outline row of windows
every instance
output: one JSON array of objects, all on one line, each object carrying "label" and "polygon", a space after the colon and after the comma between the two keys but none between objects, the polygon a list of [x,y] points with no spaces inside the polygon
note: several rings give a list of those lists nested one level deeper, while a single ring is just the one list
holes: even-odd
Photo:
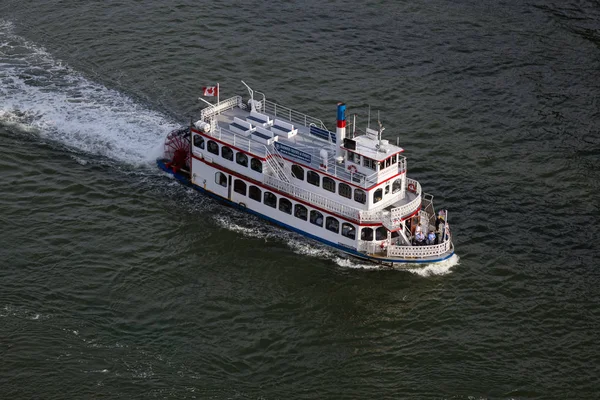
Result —
[{"label": "row of windows", "polygon": [[[336,184],[335,180],[327,176],[321,177],[316,171],[308,170],[306,173],[306,181],[314,186],[321,187],[329,192],[336,193]],[[351,185],[340,182],[337,186],[337,191],[340,196],[351,199],[361,204],[365,204],[367,199],[366,191],[356,188],[353,194]],[[241,166],[248,167],[248,156],[242,152],[234,152],[230,147],[223,145],[220,150],[220,156],[232,162],[235,157],[235,162]],[[251,169],[262,174],[263,166],[262,161],[256,158],[252,157],[250,161],[250,165]],[[292,173],[295,178],[300,180],[304,180],[305,174],[304,169],[295,164],[292,167]],[[219,146],[214,140],[208,140],[206,147],[207,151],[218,156],[219,154]],[[384,188],[379,188],[373,192],[373,204],[382,200],[384,195]],[[205,147],[205,141],[203,137],[199,135],[194,135],[194,146],[204,150]],[[392,185],[392,193],[396,193],[401,190],[401,179],[396,179]],[[389,184],[384,187],[386,196],[390,191],[390,186]]]},{"label": "row of windows", "polygon": [[[313,224],[333,232],[354,240],[356,237],[356,228],[351,224],[345,222],[341,224],[341,233],[340,230],[340,223],[336,218],[329,216],[325,217],[322,213],[316,210],[310,210],[310,213],[307,208],[301,204],[297,204],[293,205],[291,201],[283,197],[278,199],[276,195],[268,191],[262,191],[259,187],[252,185],[248,186],[243,180],[235,179],[233,185],[233,191],[260,203],[261,202],[270,207],[279,209],[280,211],[305,221],[309,221]],[[215,176],[216,183],[225,187],[227,186],[227,178],[225,174],[217,172]]]},{"label": "row of windows", "polygon": [[[311,210],[309,214],[307,207],[300,204],[293,205],[291,201],[285,198],[279,198],[279,204],[277,207],[277,196],[269,191],[263,193],[261,189],[253,185],[248,186],[244,181],[235,178],[233,188],[235,192],[247,197],[258,202],[262,202],[266,205],[278,209],[286,214],[293,215],[298,218],[305,221],[309,220],[313,224],[322,227],[324,221],[326,229],[335,233],[340,233],[340,226],[339,222],[336,218],[328,216],[323,221],[323,214],[316,210]],[[372,241],[374,237],[378,241],[387,239],[387,229],[382,226],[374,230],[371,228],[362,228],[361,233],[361,240]],[[343,222],[341,227],[342,229],[341,234],[351,239],[355,240],[355,228],[352,224]],[[227,188],[227,178],[225,174],[217,171],[215,179],[218,184]]]},{"label": "row of windows", "polygon": [[[333,193],[336,193],[336,184],[333,179],[327,176],[322,177],[316,172],[309,169],[306,173],[306,181],[310,184],[324,189]],[[352,198],[352,188],[350,185],[340,182],[337,186],[337,191],[340,196],[350,199]],[[354,189],[354,201],[365,205],[367,197],[365,191],[360,189]],[[305,173],[303,168],[294,164],[292,167],[292,173],[295,178],[299,180],[305,180]],[[384,191],[383,187],[373,191],[373,203],[377,203],[383,199]],[[394,181],[391,188],[393,193],[398,193],[401,189],[402,180],[399,178]],[[387,195],[390,191],[390,186],[389,184],[385,186],[385,194]]]},{"label": "row of windows", "polygon": [[[396,154],[384,160],[378,162],[375,160],[362,156],[362,165],[375,171],[378,163],[379,163],[379,167],[380,171],[388,167],[397,163],[399,158]],[[361,155],[348,151],[348,160],[360,165],[361,163]]]},{"label": "row of windows", "polygon": [[[220,155],[219,152],[219,146],[214,140],[208,140],[206,147],[207,151],[230,161],[234,161],[241,166],[248,167],[248,156],[242,152],[235,152],[235,158],[234,155],[234,151],[230,147],[223,145],[220,150]],[[261,160],[251,157],[250,164],[251,169],[262,174],[263,165]],[[199,135],[194,135],[194,146],[204,150],[205,147],[205,141],[203,137]]]},{"label": "row of windows", "polygon": [[[385,227],[382,226],[374,230],[371,228],[362,228],[361,233],[361,240],[370,241],[374,240],[373,239],[373,234],[375,231],[375,240],[379,241],[382,240],[386,240],[388,231]],[[393,237],[399,235],[395,232],[393,232],[392,235]],[[396,235],[393,234],[395,233]]]}]

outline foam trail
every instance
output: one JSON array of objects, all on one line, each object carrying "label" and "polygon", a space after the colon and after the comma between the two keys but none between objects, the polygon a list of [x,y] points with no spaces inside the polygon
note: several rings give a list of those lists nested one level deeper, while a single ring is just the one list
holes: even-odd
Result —
[{"label": "foam trail", "polygon": [[[368,270],[391,269],[390,267],[359,260],[351,256],[341,257],[339,252],[317,242],[309,241],[294,233],[264,223],[260,220],[253,218],[249,219],[245,216],[243,221],[238,221],[235,214],[229,215],[219,214],[212,217],[223,228],[240,234],[245,237],[284,242],[297,254],[305,256],[314,257],[331,261],[343,268]],[[413,265],[408,264],[392,268],[398,271],[405,271],[425,277],[446,275],[452,273],[451,269],[459,263],[459,258],[456,254],[441,263]]]},{"label": "foam trail", "polygon": [[162,141],[166,133],[179,125],[164,116],[137,103],[125,95],[89,80],[54,58],[43,49],[13,33],[12,23],[0,20],[0,125],[19,131],[31,132],[81,151],[132,164],[144,164],[152,161],[160,155]]},{"label": "foam trail", "polygon": [[[154,161],[162,152],[162,143],[166,133],[179,125],[164,116],[137,103],[125,95],[89,80],[54,58],[42,48],[13,33],[12,23],[0,20],[0,125],[21,132],[33,133],[87,153],[99,155],[130,164],[143,164]],[[306,240],[295,234],[253,219],[244,221],[245,226],[228,216],[218,214],[215,218],[222,227],[249,237],[283,241],[297,254],[329,260],[344,268],[379,269],[380,265],[340,257],[338,252],[316,242]],[[424,276],[447,274],[458,261],[453,262],[403,269]],[[84,164],[88,161],[75,157],[76,162]]]},{"label": "foam trail", "polygon": [[459,255],[455,254],[448,259],[438,263],[432,264],[428,264],[422,267],[406,268],[406,270],[410,272],[424,277],[446,275],[451,273],[451,270],[454,266],[459,265],[459,259],[460,261]]},{"label": "foam trail", "polygon": [[334,250],[317,242],[310,241],[295,233],[267,224],[263,221],[256,218],[248,218],[244,215],[244,221],[236,221],[236,215],[225,215],[222,214],[212,217],[221,227],[240,234],[246,237],[262,239],[266,241],[276,241],[283,242],[291,248],[296,254],[332,260],[339,256]]}]

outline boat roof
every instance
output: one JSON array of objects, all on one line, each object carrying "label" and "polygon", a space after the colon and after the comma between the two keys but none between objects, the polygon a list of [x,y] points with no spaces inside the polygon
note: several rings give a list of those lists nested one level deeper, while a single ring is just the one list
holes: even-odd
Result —
[{"label": "boat roof", "polygon": [[356,142],[356,150],[349,150],[369,158],[379,161],[381,161],[395,154],[402,153],[404,149],[395,145],[389,144],[387,140],[383,140],[383,144],[380,145],[378,140],[370,135],[367,134],[358,136],[352,139]]},{"label": "boat roof", "polygon": [[[275,143],[266,144],[260,134],[242,135],[231,130],[236,118],[245,122],[251,120],[247,118],[258,113],[242,102],[241,96],[236,96],[211,107],[202,110],[201,121],[210,122],[218,126],[218,138],[216,132],[211,132],[211,136],[265,158],[278,149],[282,155],[297,164],[306,166],[325,174],[330,174],[355,185],[367,188],[378,183],[383,179],[397,174],[398,170],[389,169],[383,173],[369,170],[370,177],[360,173],[350,174],[344,164],[339,164],[336,159],[336,133],[327,129],[325,125],[321,120],[301,113],[281,105],[263,99],[259,114],[270,118],[272,124],[291,124],[297,133],[292,136],[278,135]],[[354,136],[350,133],[346,134],[346,140],[341,147],[346,150],[378,162],[385,160],[404,151],[401,147],[391,144],[386,140],[378,141],[377,136],[377,131],[367,129],[365,133]],[[323,150],[327,151],[327,170],[323,170]],[[283,148],[286,152],[281,151],[283,146],[288,146],[292,149]],[[353,141],[354,145],[348,141]]]}]

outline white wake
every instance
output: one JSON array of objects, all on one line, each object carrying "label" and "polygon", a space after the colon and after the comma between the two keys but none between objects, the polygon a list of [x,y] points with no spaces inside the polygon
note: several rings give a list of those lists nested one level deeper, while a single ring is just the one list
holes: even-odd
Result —
[{"label": "white wake", "polygon": [[459,264],[459,258],[456,254],[444,261],[433,264],[406,264],[392,268],[358,259],[349,255],[345,255],[329,247],[314,241],[310,241],[295,233],[265,223],[261,220],[254,218],[250,219],[246,218],[242,221],[238,221],[235,215],[218,214],[213,216],[214,221],[223,228],[242,235],[247,238],[262,239],[266,242],[269,241],[285,243],[289,248],[297,254],[331,261],[343,268],[367,270],[378,270],[382,269],[404,271],[424,277],[447,275],[451,273],[453,267]]},{"label": "white wake", "polygon": [[[121,162],[137,165],[153,162],[162,153],[162,143],[167,132],[179,126],[165,116],[140,104],[123,94],[90,80],[55,58],[42,48],[15,34],[11,23],[0,20],[0,125],[15,131],[34,134],[87,153],[106,157]],[[379,265],[348,257],[340,257],[341,253],[321,244],[307,240],[298,235],[261,222],[241,225],[226,215],[219,215],[214,218],[222,227],[249,237],[283,241],[297,254],[329,260],[343,268],[366,269],[381,269]],[[446,275],[459,260],[453,258],[444,263],[399,269],[423,276]],[[87,163],[83,159],[75,158],[78,163]]]},{"label": "white wake", "polygon": [[42,48],[13,33],[11,22],[0,21],[0,125],[19,132],[29,132],[78,150],[131,164],[140,164],[151,162],[159,156],[163,139],[168,131],[178,125],[163,115],[140,104],[125,95],[86,78],[49,54]]}]

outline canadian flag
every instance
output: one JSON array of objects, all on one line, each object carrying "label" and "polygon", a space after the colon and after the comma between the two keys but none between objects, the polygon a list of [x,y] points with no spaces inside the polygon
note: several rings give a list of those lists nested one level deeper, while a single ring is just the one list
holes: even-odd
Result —
[{"label": "canadian flag", "polygon": [[218,86],[213,86],[209,87],[203,87],[203,96],[211,97],[218,96]]}]

